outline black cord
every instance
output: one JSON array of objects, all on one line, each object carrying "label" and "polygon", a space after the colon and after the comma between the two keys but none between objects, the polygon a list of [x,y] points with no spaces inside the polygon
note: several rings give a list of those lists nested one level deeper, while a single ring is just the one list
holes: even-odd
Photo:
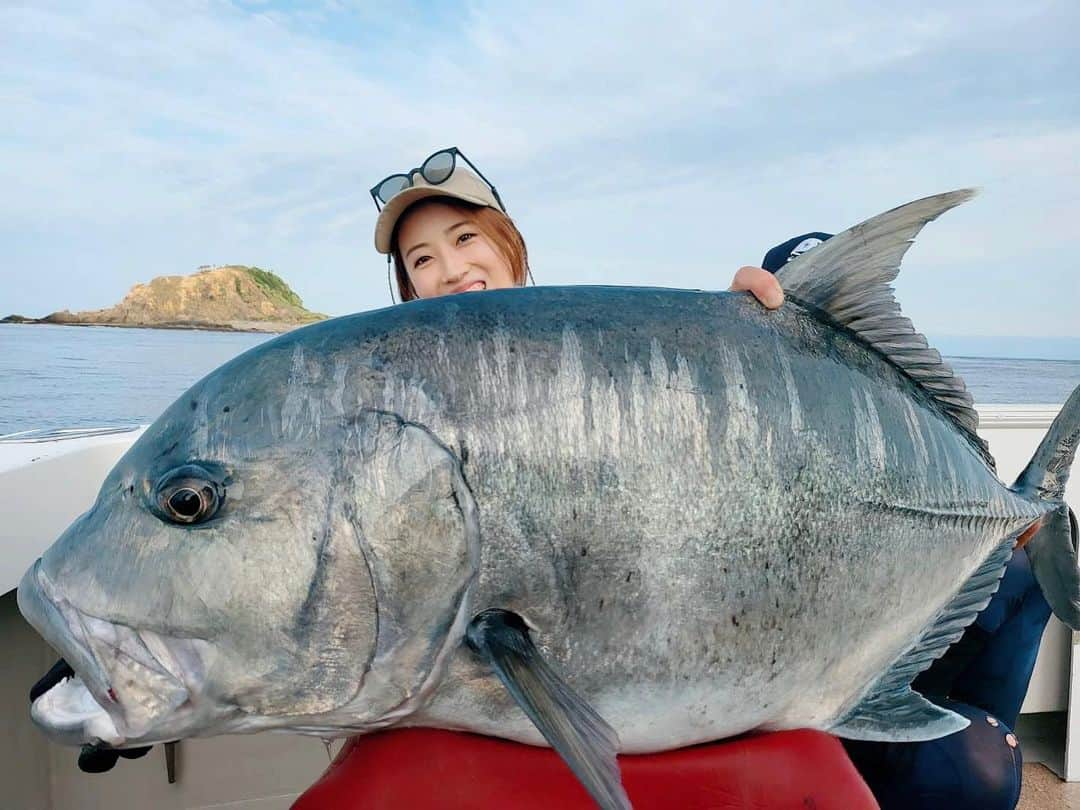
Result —
[{"label": "black cord", "polygon": [[398,304],[395,297],[391,277],[391,255],[387,253],[387,278],[392,304]]}]

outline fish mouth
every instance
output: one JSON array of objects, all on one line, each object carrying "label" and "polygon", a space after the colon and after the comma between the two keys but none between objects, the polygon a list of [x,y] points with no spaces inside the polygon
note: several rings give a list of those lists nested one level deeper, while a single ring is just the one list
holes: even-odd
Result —
[{"label": "fish mouth", "polygon": [[116,747],[173,739],[184,708],[190,706],[190,696],[202,670],[197,640],[175,639],[108,621],[83,612],[70,603],[43,571],[39,559],[19,584],[17,597],[20,610],[37,631],[65,657],[32,690],[31,716],[36,725],[55,741],[70,745],[101,743]]}]

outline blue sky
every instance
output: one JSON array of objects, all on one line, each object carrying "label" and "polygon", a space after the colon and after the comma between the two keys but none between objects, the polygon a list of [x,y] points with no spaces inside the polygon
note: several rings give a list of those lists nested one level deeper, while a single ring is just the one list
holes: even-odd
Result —
[{"label": "blue sky", "polygon": [[767,248],[802,231],[840,229],[905,201],[965,185],[982,188],[979,198],[928,227],[910,253],[896,287],[905,311],[927,334],[1080,337],[1080,51],[1075,44],[1080,8],[1075,2],[866,4],[825,0],[811,4],[577,2],[540,4],[497,0],[437,4],[374,0],[360,3],[185,3],[63,2],[0,7],[0,315],[98,308],[116,303],[134,283],[218,263],[256,264],[281,274],[313,309],[336,315],[389,304],[385,262],[371,246],[375,211],[366,189],[386,174],[410,168],[440,146],[457,145],[494,181],[527,239],[536,282],[648,284],[724,289],[738,265],[758,262]]}]

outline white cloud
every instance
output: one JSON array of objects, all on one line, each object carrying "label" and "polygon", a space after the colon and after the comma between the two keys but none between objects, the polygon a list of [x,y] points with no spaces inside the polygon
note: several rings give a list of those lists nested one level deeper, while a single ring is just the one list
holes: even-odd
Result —
[{"label": "white cloud", "polygon": [[1009,135],[953,132],[787,157],[741,169],[729,167],[679,181],[556,203],[529,212],[531,231],[557,237],[532,246],[538,278],[547,283],[573,283],[583,271],[588,282],[614,277],[626,283],[715,288],[726,286],[734,267],[758,261],[769,247],[799,233],[815,230],[837,231],[905,201],[986,180],[979,198],[928,226],[912,250],[897,285],[904,309],[924,331],[949,334],[991,334],[1004,322],[1029,335],[1080,335],[1075,309],[1080,300],[1080,278],[1070,257],[1075,222],[1080,221],[1080,166],[1070,156],[1080,153],[1080,126],[1055,132]]},{"label": "white cloud", "polygon": [[[9,33],[0,57],[6,124],[0,139],[0,226],[14,271],[32,267],[35,278],[5,309],[37,314],[55,308],[105,306],[150,274],[186,272],[203,262],[236,261],[268,265],[282,272],[314,308],[337,312],[386,303],[384,266],[369,246],[374,213],[367,190],[379,176],[414,165],[435,147],[458,144],[496,181],[527,236],[540,280],[718,285],[770,245],[802,229],[839,227],[909,199],[955,185],[982,184],[985,197],[929,230],[914,254],[923,268],[949,268],[953,278],[995,278],[1016,301],[1006,264],[1066,252],[1077,211],[1077,89],[1068,79],[1078,64],[1067,34],[1080,19],[1071,4],[907,4],[890,8],[842,2],[759,8],[744,4],[508,3],[485,0],[452,11],[443,5],[329,2],[293,8],[276,3],[139,5],[113,2],[0,9],[0,28]],[[1061,300],[1026,303],[1031,327],[1080,334]],[[926,304],[924,319],[966,331],[981,326],[976,306],[955,319],[947,308]],[[1001,295],[977,302],[1000,319]],[[97,280],[93,286],[72,277],[74,265]],[[1016,84],[995,93],[993,82],[1000,75]],[[923,306],[916,286],[906,308]],[[56,289],[66,287],[72,300],[56,301]]]}]

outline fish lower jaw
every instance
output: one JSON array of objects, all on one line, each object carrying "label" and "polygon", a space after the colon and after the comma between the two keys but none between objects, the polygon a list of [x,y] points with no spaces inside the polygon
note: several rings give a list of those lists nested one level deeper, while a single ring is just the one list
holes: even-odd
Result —
[{"label": "fish lower jaw", "polygon": [[92,742],[102,742],[112,746],[120,746],[125,740],[125,736],[120,733],[111,716],[94,698],[80,676],[76,675],[62,680],[36,699],[31,707],[31,717],[34,723],[56,742],[69,745],[79,745]]},{"label": "fish lower jaw", "polygon": [[74,746],[103,743],[112,747],[120,747],[150,744],[183,736],[180,731],[189,724],[194,710],[184,689],[183,694],[172,693],[168,702],[160,696],[144,692],[138,695],[127,694],[126,706],[119,706],[120,711],[109,711],[96,699],[79,674],[60,681],[38,697],[31,706],[31,719],[53,742]]}]

